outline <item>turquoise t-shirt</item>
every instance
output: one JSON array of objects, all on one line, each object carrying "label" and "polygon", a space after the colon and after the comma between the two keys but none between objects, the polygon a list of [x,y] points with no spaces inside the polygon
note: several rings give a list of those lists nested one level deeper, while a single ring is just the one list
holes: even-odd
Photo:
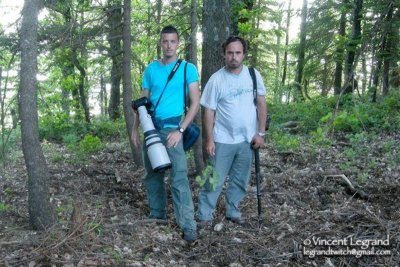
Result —
[{"label": "turquoise t-shirt", "polygon": [[[187,63],[186,83],[187,85],[186,94],[188,93],[188,87],[190,84],[199,80],[199,78],[196,67],[192,64],[185,61],[182,62],[174,75],[168,84],[156,109],[155,113],[157,119],[163,119],[180,116],[183,114],[184,110],[184,95],[183,97],[184,89],[183,90],[184,83],[184,68]],[[153,104],[154,108],[165,86],[168,77],[176,63],[175,61],[165,65],[156,59],[146,67],[144,74],[142,84],[142,88],[149,91],[150,100]]]}]

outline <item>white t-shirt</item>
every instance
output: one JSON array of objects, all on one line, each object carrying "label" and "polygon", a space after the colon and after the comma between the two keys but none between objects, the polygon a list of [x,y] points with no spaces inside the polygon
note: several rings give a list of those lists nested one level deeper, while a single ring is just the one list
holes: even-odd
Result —
[{"label": "white t-shirt", "polygon": [[[215,119],[215,123],[213,131],[215,142],[230,144],[234,144],[246,141],[250,142],[257,131],[257,121],[256,108],[254,104],[253,87],[253,82],[247,66],[243,66],[240,74],[234,74],[222,68],[211,76],[204,89],[200,101],[201,105],[216,112]],[[257,91],[258,95],[266,95],[266,90],[262,78],[259,72],[255,69],[257,81]]]}]

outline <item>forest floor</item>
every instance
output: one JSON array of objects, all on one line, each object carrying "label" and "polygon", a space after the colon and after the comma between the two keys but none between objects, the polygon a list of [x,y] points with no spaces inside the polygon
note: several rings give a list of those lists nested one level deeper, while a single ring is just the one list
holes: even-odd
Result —
[{"label": "forest floor", "polygon": [[[110,143],[103,151],[80,162],[74,162],[65,147],[51,143],[43,144],[51,175],[50,187],[51,199],[56,208],[58,223],[54,228],[42,232],[30,230],[27,206],[26,172],[22,154],[0,172],[0,266],[217,266],[400,266],[400,135],[383,135],[367,140],[356,148],[349,140],[341,140],[332,145],[315,149],[305,146],[298,152],[279,152],[269,145],[261,151],[261,192],[262,214],[258,216],[253,172],[248,195],[242,203],[241,207],[246,223],[240,226],[224,220],[224,196],[220,198],[212,228],[199,230],[199,239],[191,245],[182,240],[181,233],[175,222],[171,205],[168,209],[168,221],[147,220],[148,210],[141,178],[144,170],[131,164],[128,144]],[[199,188],[192,174],[190,178],[195,205]],[[359,151],[364,144],[365,154],[356,154],[351,162],[344,155],[353,151]]]}]

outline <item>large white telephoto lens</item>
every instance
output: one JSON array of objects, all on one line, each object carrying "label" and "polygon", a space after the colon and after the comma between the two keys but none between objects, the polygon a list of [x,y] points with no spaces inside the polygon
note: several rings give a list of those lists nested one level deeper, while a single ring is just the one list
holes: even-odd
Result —
[{"label": "large white telephoto lens", "polygon": [[140,123],[144,134],[144,140],[146,147],[148,156],[153,170],[157,172],[164,170],[171,167],[172,165],[164,145],[162,142],[160,137],[147,110],[150,104],[150,102],[146,97],[142,97],[132,103],[134,107],[138,111]]}]

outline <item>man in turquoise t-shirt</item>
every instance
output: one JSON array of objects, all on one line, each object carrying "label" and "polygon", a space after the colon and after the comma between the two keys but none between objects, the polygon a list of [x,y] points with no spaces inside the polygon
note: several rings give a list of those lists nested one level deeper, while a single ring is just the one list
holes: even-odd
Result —
[{"label": "man in turquoise t-shirt", "polygon": [[[162,29],[160,36],[160,43],[164,58],[154,61],[148,65],[144,73],[142,85],[142,97],[148,97],[156,108],[153,113],[155,125],[165,146],[172,165],[170,181],[175,217],[178,224],[183,232],[183,238],[187,241],[193,241],[197,239],[196,226],[192,196],[187,175],[187,161],[183,147],[182,136],[187,126],[191,123],[199,109],[200,92],[198,86],[198,76],[196,68],[193,64],[182,61],[172,78],[166,86],[168,77],[178,60],[177,51],[179,44],[179,36],[177,30],[172,26],[167,26]],[[150,212],[150,218],[161,219],[166,219],[167,195],[164,180],[164,172],[153,172],[145,146],[143,152],[144,163],[146,171],[144,178],[144,185],[146,189]],[[135,119],[131,138],[135,146],[139,146],[139,116],[135,113]],[[182,118],[184,111],[184,92],[188,94],[190,102],[190,107],[186,115]],[[185,64],[187,64],[186,73],[186,83],[189,87],[184,89],[184,77]]]}]

